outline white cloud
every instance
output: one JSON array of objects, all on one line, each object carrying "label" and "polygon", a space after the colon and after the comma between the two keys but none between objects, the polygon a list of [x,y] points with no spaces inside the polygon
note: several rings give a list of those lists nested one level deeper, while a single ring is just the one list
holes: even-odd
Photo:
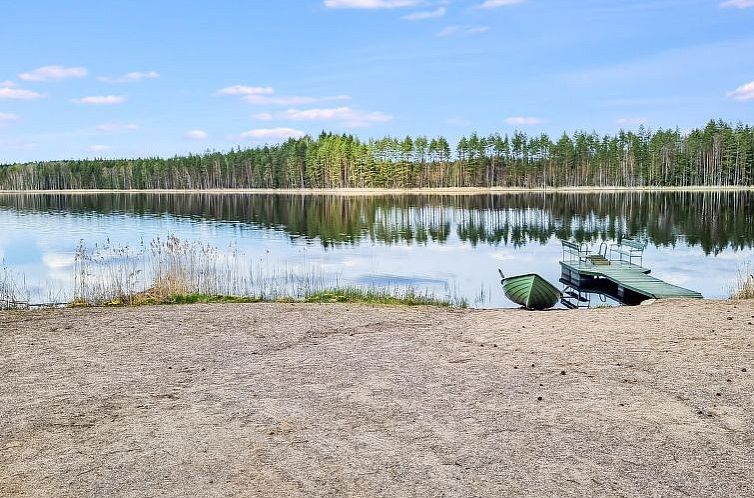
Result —
[{"label": "white cloud", "polygon": [[734,99],[743,101],[750,100],[754,99],[754,80],[743,85],[739,86],[736,90],[728,92],[727,96]]},{"label": "white cloud", "polygon": [[5,140],[0,138],[0,150],[26,151],[34,149],[38,147],[38,144],[33,142],[28,142],[17,140]]},{"label": "white cloud", "polygon": [[139,126],[135,124],[125,123],[105,123],[97,126],[96,128],[98,131],[109,132],[120,132],[135,131],[139,129]]},{"label": "white cloud", "polygon": [[728,0],[721,3],[720,6],[724,8],[737,8],[741,9],[745,8],[754,7],[754,0]]},{"label": "white cloud", "polygon": [[274,119],[274,115],[268,112],[261,112],[252,115],[252,118],[257,120],[264,121],[269,121],[273,119]]},{"label": "white cloud", "polygon": [[489,28],[485,26],[448,26],[437,33],[437,37],[447,37],[457,35],[472,35],[479,34],[487,32]]},{"label": "white cloud", "polygon": [[116,77],[99,77],[98,80],[109,83],[128,83],[139,82],[148,79],[154,79],[160,77],[159,73],[154,71],[144,72],[140,72],[130,72],[120,76]]},{"label": "white cloud", "polygon": [[515,5],[524,3],[527,0],[486,0],[481,4],[477,5],[476,8],[483,9],[487,9],[503,7]]},{"label": "white cloud", "polygon": [[278,127],[279,128],[259,129],[255,129],[244,132],[239,135],[241,139],[261,140],[268,139],[275,139],[300,138],[306,135],[303,131],[290,128]]},{"label": "white cloud", "polygon": [[374,123],[391,121],[392,116],[381,112],[365,112],[353,109],[349,107],[339,107],[337,108],[325,108],[301,110],[295,109],[290,109],[283,114],[284,118],[292,120],[307,121],[338,121],[350,127],[364,127]]},{"label": "white cloud", "polygon": [[34,91],[17,88],[17,85],[11,81],[3,81],[0,85],[0,99],[13,100],[31,100],[43,98],[45,95]]},{"label": "white cloud", "polygon": [[321,102],[345,100],[349,100],[350,96],[342,95],[319,97],[293,96],[285,96],[263,95],[254,94],[244,96],[243,100],[250,104],[259,105],[264,105],[287,106],[312,104]]},{"label": "white cloud", "polygon": [[76,259],[74,254],[65,253],[45,252],[42,257],[43,264],[50,269],[66,269],[72,267],[74,264]]},{"label": "white cloud", "polygon": [[324,0],[324,5],[329,8],[371,9],[387,9],[409,7],[414,6],[421,3],[421,0]]},{"label": "white cloud", "polygon": [[55,81],[59,81],[71,78],[84,78],[88,73],[85,67],[71,67],[69,68],[58,65],[47,66],[41,67],[29,72],[20,74],[19,78],[26,81],[42,82]]},{"label": "white cloud", "polygon": [[0,112],[0,125],[7,122],[14,121],[18,119],[18,115],[11,113]]},{"label": "white cloud", "polygon": [[93,145],[90,145],[87,149],[88,151],[93,152],[103,152],[107,151],[111,149],[111,146],[107,145],[97,144]]},{"label": "white cloud", "polygon": [[78,99],[73,99],[73,102],[81,104],[94,105],[109,105],[120,104],[126,101],[126,96],[107,95],[105,96],[89,96]]},{"label": "white cloud", "polygon": [[209,137],[208,133],[202,130],[194,129],[195,130],[190,130],[185,133],[184,136],[186,139],[200,141],[205,140]]},{"label": "white cloud", "polygon": [[428,19],[441,17],[446,14],[446,8],[442,6],[434,10],[430,11],[424,11],[416,12],[403,16],[403,20],[413,21],[424,20]]},{"label": "white cloud", "polygon": [[517,116],[505,118],[505,123],[511,125],[524,126],[528,126],[542,124],[546,121],[542,119],[534,117]]},{"label": "white cloud", "polygon": [[620,125],[637,125],[646,124],[648,120],[645,118],[620,118],[616,120],[616,123]]},{"label": "white cloud", "polygon": [[225,87],[218,91],[219,94],[228,95],[260,95],[273,94],[275,90],[271,87],[254,87],[242,85],[232,85],[234,86]]},{"label": "white cloud", "polygon": [[220,89],[217,93],[223,95],[236,95],[241,96],[244,101],[251,104],[258,105],[290,106],[311,104],[321,102],[340,100],[347,100],[351,97],[344,95],[321,97],[291,96],[281,96],[275,95],[275,91],[273,87],[256,86],[234,85]]}]

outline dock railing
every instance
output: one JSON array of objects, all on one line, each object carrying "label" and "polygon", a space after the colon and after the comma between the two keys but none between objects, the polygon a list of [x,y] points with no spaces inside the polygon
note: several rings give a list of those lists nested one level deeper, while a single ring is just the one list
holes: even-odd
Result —
[{"label": "dock railing", "polygon": [[624,238],[617,243],[611,244],[609,261],[613,262],[628,263],[642,266],[643,260],[643,253],[646,247],[646,244],[637,240],[628,238]]},{"label": "dock railing", "polygon": [[585,243],[572,242],[569,240],[561,240],[563,247],[563,261],[567,261],[573,263],[585,263],[589,257],[589,245]]}]

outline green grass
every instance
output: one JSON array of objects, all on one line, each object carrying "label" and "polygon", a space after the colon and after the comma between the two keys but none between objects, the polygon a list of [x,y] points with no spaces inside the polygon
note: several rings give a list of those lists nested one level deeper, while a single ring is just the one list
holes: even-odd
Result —
[{"label": "green grass", "polygon": [[[429,306],[450,307],[454,304],[447,300],[438,299],[433,296],[408,292],[402,295],[398,295],[392,294],[386,291],[372,290],[366,290],[355,288],[345,288],[341,289],[333,289],[320,291],[309,294],[304,298],[304,302],[311,303],[355,303],[373,305]],[[460,307],[466,307],[464,303],[460,303]]]},{"label": "green grass", "polygon": [[[145,294],[141,294],[129,299],[116,299],[98,305],[103,306],[138,306],[161,305],[207,304],[227,304],[273,302],[300,303],[349,303],[370,305],[450,307],[455,305],[451,301],[438,299],[430,295],[425,295],[409,292],[402,295],[391,294],[387,291],[373,290],[366,290],[355,288],[342,288],[314,292],[303,298],[282,297],[268,298],[257,296],[245,297],[241,296],[211,295],[200,293],[180,293],[164,296]],[[88,307],[97,305],[78,300],[71,303],[71,307]],[[468,304],[461,302],[456,305],[465,308]]]}]

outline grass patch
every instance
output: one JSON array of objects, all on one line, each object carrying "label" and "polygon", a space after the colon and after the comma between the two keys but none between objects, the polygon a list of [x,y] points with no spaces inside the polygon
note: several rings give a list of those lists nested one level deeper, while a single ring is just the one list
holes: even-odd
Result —
[{"label": "grass patch", "polygon": [[255,303],[263,301],[258,297],[246,297],[219,295],[210,295],[198,293],[188,293],[184,294],[175,294],[162,297],[158,296],[152,296],[133,299],[132,305],[136,306],[151,305],[170,305],[193,304],[226,303]]},{"label": "grass patch", "polygon": [[[344,288],[315,292],[302,298],[284,297],[267,298],[259,296],[243,296],[211,295],[199,293],[182,293],[167,295],[141,293],[129,298],[112,300],[95,304],[80,300],[76,300],[71,303],[70,307],[105,307],[201,304],[232,304],[270,302],[301,303],[349,303],[370,305],[450,307],[455,305],[451,301],[438,299],[430,295],[424,295],[408,292],[403,295],[392,294],[386,291],[374,290],[365,290],[357,288]],[[466,302],[456,304],[460,307],[467,308]]]},{"label": "grass patch", "polygon": [[105,245],[88,248],[82,242],[76,254],[73,301],[71,307],[100,306],[128,306],[209,303],[298,302],[305,303],[360,303],[370,305],[436,306],[448,307],[453,306],[467,307],[466,301],[449,297],[441,299],[430,293],[420,293],[410,288],[341,288],[336,281],[310,271],[272,267],[263,262],[253,262],[233,247],[223,252],[213,246],[196,242],[190,243],[171,236],[164,239],[157,238],[147,245],[143,243],[134,248],[111,245],[109,239]]},{"label": "grass patch", "polygon": [[731,293],[731,299],[739,300],[744,299],[754,299],[754,268],[750,262],[738,268],[736,280],[734,283]]},{"label": "grass patch", "polygon": [[[357,288],[344,288],[342,289],[333,289],[320,291],[309,294],[304,298],[304,302],[311,303],[354,303],[374,305],[430,306],[449,307],[455,304],[447,300],[442,300],[430,295],[419,294],[409,291],[400,295],[392,294],[386,291],[374,290],[365,290]],[[466,307],[464,303],[458,303],[462,307]]]}]

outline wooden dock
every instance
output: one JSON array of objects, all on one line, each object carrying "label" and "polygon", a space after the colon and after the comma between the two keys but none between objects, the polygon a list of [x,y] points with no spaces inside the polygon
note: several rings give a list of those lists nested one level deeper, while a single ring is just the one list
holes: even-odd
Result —
[{"label": "wooden dock", "polygon": [[650,270],[638,265],[626,262],[611,262],[607,264],[596,264],[589,262],[575,262],[561,261],[562,273],[562,280],[579,288],[590,288],[596,290],[613,290],[616,297],[623,301],[639,301],[647,299],[665,299],[680,298],[691,299],[702,298],[702,295],[698,292],[668,283],[650,275]]},{"label": "wooden dock", "polygon": [[581,293],[596,293],[605,295],[625,304],[638,304],[648,299],[699,299],[703,296],[698,292],[668,283],[650,275],[651,271],[641,265],[645,245],[631,239],[624,239],[619,243],[608,246],[604,243],[598,253],[592,253],[585,245],[563,240],[563,259],[560,263],[562,270],[560,281],[568,287],[566,295],[583,301]]}]

